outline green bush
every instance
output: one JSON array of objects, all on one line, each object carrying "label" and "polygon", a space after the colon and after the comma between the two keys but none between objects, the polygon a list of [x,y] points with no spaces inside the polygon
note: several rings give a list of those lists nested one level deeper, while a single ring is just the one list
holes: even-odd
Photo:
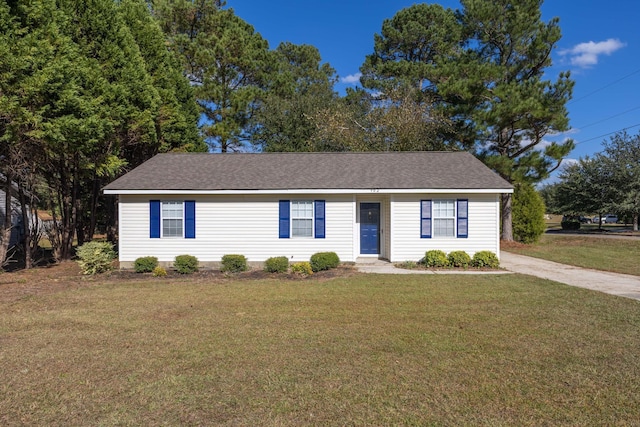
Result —
[{"label": "green bush", "polygon": [[155,277],[165,277],[167,274],[167,272],[165,268],[160,266],[157,266],[153,269],[152,274]]},{"label": "green bush", "polygon": [[561,222],[561,228],[564,230],[579,230],[581,226],[581,222],[577,219],[571,218],[573,219],[563,219]]},{"label": "green bush", "polygon": [[143,273],[152,272],[154,268],[158,266],[158,257],[149,256],[147,257],[141,257],[137,258],[134,262],[134,266],[135,272],[139,273]]},{"label": "green bush", "polygon": [[454,267],[459,267],[466,268],[470,265],[471,261],[471,257],[464,251],[453,251],[448,254],[448,264]]},{"label": "green bush", "polygon": [[310,264],[313,271],[314,272],[335,268],[339,265],[340,261],[338,255],[334,252],[320,252],[312,255],[310,259]]},{"label": "green bush", "polygon": [[267,259],[264,264],[265,268],[264,267],[265,271],[272,273],[283,273],[287,271],[289,267],[289,263],[286,256],[281,256],[279,257],[272,257]]},{"label": "green bush", "polygon": [[113,245],[107,242],[91,241],[77,248],[76,254],[78,258],[78,262],[84,274],[88,275],[92,275],[110,270],[112,267],[112,262],[115,258],[116,255],[113,249]]},{"label": "green bush", "polygon": [[499,268],[499,262],[498,258],[494,252],[488,251],[479,251],[474,254],[472,261],[472,266],[479,268]]},{"label": "green bush", "polygon": [[305,262],[301,262],[293,263],[291,266],[291,271],[296,274],[306,275],[310,275],[313,274],[313,270],[311,265],[310,262],[303,261]]},{"label": "green bush", "polygon": [[198,270],[198,260],[195,256],[189,255],[179,255],[175,257],[173,265],[177,272],[181,274],[192,274]]},{"label": "green bush", "polygon": [[248,269],[246,257],[244,255],[232,254],[222,256],[221,265],[221,272],[229,272],[233,273],[245,271]]},{"label": "green bush", "polygon": [[523,183],[517,183],[514,188],[512,204],[512,227],[514,240],[522,243],[529,244],[537,242],[546,230],[546,224],[544,220],[545,206],[542,198],[531,184]]},{"label": "green bush", "polygon": [[443,251],[439,250],[430,250],[425,253],[424,264],[428,267],[448,267],[449,263],[447,256]]}]

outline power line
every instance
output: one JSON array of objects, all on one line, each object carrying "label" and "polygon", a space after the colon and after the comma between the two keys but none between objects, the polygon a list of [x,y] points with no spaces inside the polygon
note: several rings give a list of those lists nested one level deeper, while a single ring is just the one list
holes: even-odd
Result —
[{"label": "power line", "polygon": [[630,112],[633,111],[640,109],[640,106],[636,106],[638,107],[635,107],[625,111],[606,118],[592,123],[585,126],[580,126],[576,128],[581,130],[595,125],[603,122],[620,116]]},{"label": "power line", "polygon": [[577,142],[574,144],[576,145],[602,138],[606,136],[631,129],[640,126],[640,123],[638,123],[633,125],[614,131],[601,135],[585,140]]},{"label": "power line", "polygon": [[569,105],[579,101],[592,95],[601,91],[618,83],[621,81],[626,79],[636,74],[640,73],[640,68],[606,85],[587,94],[579,98],[574,99],[568,102],[566,105]]}]

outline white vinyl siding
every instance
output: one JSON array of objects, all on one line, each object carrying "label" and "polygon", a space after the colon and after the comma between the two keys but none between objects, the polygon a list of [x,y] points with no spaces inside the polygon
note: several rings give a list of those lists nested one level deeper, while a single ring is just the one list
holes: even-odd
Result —
[{"label": "white vinyl siding", "polygon": [[[308,261],[312,254],[323,251],[335,251],[344,262],[355,261],[359,253],[359,225],[357,220],[358,204],[364,202],[381,202],[381,257],[397,262],[421,259],[427,250],[440,249],[448,253],[454,250],[465,250],[470,256],[481,250],[489,250],[499,255],[499,194],[431,194],[355,195],[351,194],[321,195],[326,202],[326,239],[306,238],[279,239],[279,201],[283,199],[292,200],[317,200],[318,196],[301,193],[286,195],[217,195],[187,196],[195,201],[196,239],[152,239],[149,235],[150,224],[149,201],[159,197],[119,195],[119,257],[121,261],[131,263],[140,256],[156,256],[161,262],[172,262],[176,255],[185,254],[195,255],[202,262],[219,262],[224,254],[243,254],[252,262],[262,262],[271,256],[285,256],[291,261]],[[420,238],[420,200],[456,200],[461,198],[468,199],[468,238]],[[185,200],[184,194],[165,195],[164,200]]]},{"label": "white vinyl siding", "polygon": [[[483,250],[489,250],[499,255],[499,236],[498,232],[499,218],[499,196],[495,194],[478,195],[442,194],[435,195],[426,193],[419,195],[397,194],[393,196],[391,203],[391,210],[392,232],[390,261],[397,262],[412,260],[419,261],[424,255],[427,250],[438,249],[448,253],[455,250],[465,250],[471,257],[476,252]],[[442,238],[420,239],[420,200],[456,200],[460,198],[468,199],[468,238]]]},{"label": "white vinyl siding", "polygon": [[[119,212],[119,261],[132,262],[140,256],[156,256],[161,262],[172,262],[176,255],[185,254],[195,255],[201,262],[219,262],[224,254],[243,254],[252,262],[261,262],[272,256],[285,256],[291,261],[308,261],[311,255],[317,252],[335,251],[343,261],[354,261],[352,239],[355,221],[352,209],[352,195],[322,196],[326,203],[326,239],[279,239],[279,200],[283,198],[276,195],[232,195],[188,196],[195,201],[196,217],[196,239],[150,239],[149,234],[150,221],[149,212],[149,201],[155,197],[120,195]],[[314,200],[312,195],[287,195],[292,200]],[[178,194],[165,196],[167,200],[180,200],[186,197]]]}]

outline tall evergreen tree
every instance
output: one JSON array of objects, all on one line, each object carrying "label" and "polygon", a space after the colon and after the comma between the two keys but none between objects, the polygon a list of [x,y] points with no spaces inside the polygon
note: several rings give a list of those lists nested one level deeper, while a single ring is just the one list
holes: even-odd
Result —
[{"label": "tall evergreen tree", "polygon": [[[100,189],[104,183],[119,174],[126,165],[134,166],[161,150],[202,147],[196,132],[197,111],[189,106],[188,83],[179,74],[159,32],[143,5],[130,0],[117,3],[112,0],[26,0],[19,2],[0,1],[2,40],[0,47],[6,55],[0,55],[0,128],[5,162],[0,161],[1,172],[25,183],[26,179],[12,172],[19,169],[39,178],[28,181],[43,184],[40,202],[53,213],[55,232],[49,237],[58,258],[70,258],[75,237],[79,243],[92,238],[102,198]],[[122,16],[131,12],[138,12],[130,28]],[[187,89],[186,93],[177,93],[172,83]],[[137,40],[146,47],[143,57]]]},{"label": "tall evergreen tree", "polygon": [[[449,63],[445,69],[457,77],[467,75],[471,78],[440,85],[442,92],[449,96],[457,93],[463,101],[460,105],[474,124],[479,142],[478,151],[485,163],[510,182],[537,182],[549,176],[550,172],[560,166],[561,161],[574,147],[573,141],[569,140],[561,144],[553,143],[541,148],[544,137],[550,133],[569,130],[566,102],[571,98],[573,83],[568,72],[560,74],[555,82],[544,80],[544,72],[551,64],[551,53],[561,36],[557,17],[546,23],[541,21],[541,0],[495,0],[462,0],[463,9],[459,16],[467,33],[468,45],[458,64]],[[513,240],[511,207],[512,199],[511,194],[504,194],[502,201],[502,239]]]},{"label": "tall evergreen tree", "polygon": [[[207,147],[199,134],[197,125],[199,117],[198,107],[195,101],[193,89],[183,74],[181,65],[167,48],[165,36],[158,23],[150,13],[145,0],[122,0],[119,4],[118,10],[132,34],[144,61],[146,69],[160,98],[160,105],[158,113],[155,117],[159,145],[154,147],[150,154],[174,150],[187,151],[206,151]],[[148,154],[143,156],[142,161],[148,158]],[[136,165],[140,162],[129,160]]]},{"label": "tall evergreen tree", "polygon": [[265,84],[265,92],[252,121],[251,139],[253,144],[263,151],[308,151],[314,149],[312,142],[317,131],[314,117],[318,111],[331,107],[338,99],[333,87],[337,80],[335,70],[328,64],[322,64],[320,54],[315,47],[308,45],[297,45],[286,42],[280,44],[272,54],[274,58],[274,68]]},{"label": "tall evergreen tree", "polygon": [[[544,80],[544,72],[551,64],[551,53],[561,36],[557,18],[547,23],[541,21],[541,0],[461,0],[462,9],[454,13],[435,5],[415,5],[398,13],[392,20],[384,21],[382,35],[376,36],[374,54],[368,57],[362,68],[364,86],[375,91],[383,91],[391,84],[411,84],[433,100],[435,106],[452,119],[454,132],[443,137],[475,151],[484,162],[510,182],[536,182],[546,177],[573,148],[573,141],[542,147],[543,138],[549,133],[568,130],[568,120],[565,105],[571,96],[573,83],[568,73],[561,73],[555,82]],[[502,238],[512,241],[511,195],[504,195],[502,206]]]},{"label": "tall evergreen tree", "polygon": [[247,128],[258,101],[260,100],[265,82],[265,72],[272,69],[267,43],[254,28],[236,15],[232,9],[223,9],[224,2],[217,0],[154,0],[153,5],[154,12],[168,38],[171,48],[183,65],[186,74],[194,87],[196,98],[205,119],[202,125],[201,130],[211,148],[223,152],[240,150],[248,139]]},{"label": "tall evergreen tree", "polygon": [[[383,22],[381,33],[374,35],[374,52],[367,56],[361,68],[362,75],[361,80],[364,87],[371,90],[375,96],[371,98],[383,106],[392,105],[396,108],[409,108],[414,110],[422,104],[423,114],[409,114],[410,120],[433,123],[447,116],[446,126],[442,126],[438,133],[429,135],[431,141],[416,141],[412,144],[418,149],[420,144],[424,144],[424,149],[442,149],[446,147],[450,149],[472,149],[475,141],[460,137],[459,133],[452,133],[456,129],[460,131],[467,122],[465,117],[455,116],[450,109],[444,110],[454,100],[445,99],[437,87],[451,77],[443,73],[443,64],[456,60],[462,50],[463,28],[452,9],[444,9],[441,5],[424,3],[411,6],[398,12],[394,17]],[[413,122],[404,124],[415,128],[422,124]]]}]

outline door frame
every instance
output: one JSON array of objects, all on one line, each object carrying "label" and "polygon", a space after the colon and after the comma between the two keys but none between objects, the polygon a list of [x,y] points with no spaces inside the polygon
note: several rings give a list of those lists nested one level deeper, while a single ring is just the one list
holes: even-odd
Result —
[{"label": "door frame", "polygon": [[[356,256],[364,258],[367,257],[376,258],[380,258],[382,255],[384,242],[383,241],[382,232],[382,228],[384,223],[383,212],[383,202],[377,199],[375,200],[358,200],[356,206],[356,214],[357,234],[356,232],[357,251]],[[361,254],[361,223],[360,219],[361,209],[361,205],[364,203],[373,203],[378,204],[379,209],[378,220],[378,253],[374,254]]]}]

